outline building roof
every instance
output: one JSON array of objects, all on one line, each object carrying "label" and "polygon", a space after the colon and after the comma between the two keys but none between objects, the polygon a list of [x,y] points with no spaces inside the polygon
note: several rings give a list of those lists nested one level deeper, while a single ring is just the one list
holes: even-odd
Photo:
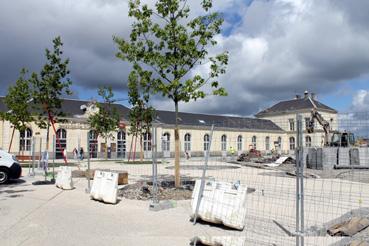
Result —
[{"label": "building roof", "polygon": [[[230,128],[251,130],[284,131],[271,121],[262,119],[251,118],[235,117],[226,116],[188,113],[179,112],[179,125],[196,126],[210,126],[213,124],[217,127],[221,127]],[[61,111],[69,118],[81,117],[84,113],[80,106],[87,105],[89,101],[70,99],[63,99]],[[156,122],[164,124],[171,125],[175,125],[175,113],[171,111],[156,110]],[[114,104],[121,118],[128,120],[129,116],[129,111],[130,109],[120,104]],[[5,112],[7,109],[3,101],[5,97],[0,97],[0,112]]]},{"label": "building roof", "polygon": [[[89,101],[84,100],[68,99],[62,99],[61,112],[63,112],[67,118],[76,118],[80,117],[84,115],[84,112],[81,107],[82,105],[86,105],[91,102]],[[120,104],[113,104],[121,118],[129,119],[128,118],[129,110],[130,109]],[[5,112],[8,110],[4,102],[4,97],[0,97],[0,112]]]},{"label": "building roof", "polygon": [[[211,126],[213,123],[215,127],[219,127],[241,129],[250,130],[283,131],[282,129],[271,121],[262,119],[253,118],[237,117],[218,115],[199,114],[179,112],[179,125],[198,126]],[[169,125],[175,125],[175,113],[171,111],[167,111],[157,110],[155,115],[157,115],[156,120],[161,123]]]},{"label": "building roof", "polygon": [[259,117],[270,115],[281,113],[290,113],[295,112],[301,110],[310,110],[314,108],[316,108],[319,110],[328,111],[333,113],[337,113],[338,112],[334,109],[316,100],[309,96],[302,98],[297,98],[290,100],[282,101],[262,111],[261,111],[254,116]]}]

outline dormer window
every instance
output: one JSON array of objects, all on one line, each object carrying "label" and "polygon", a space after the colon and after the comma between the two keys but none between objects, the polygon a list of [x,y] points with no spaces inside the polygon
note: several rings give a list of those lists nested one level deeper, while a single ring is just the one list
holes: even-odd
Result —
[{"label": "dormer window", "polygon": [[289,130],[291,131],[295,131],[295,123],[294,119],[289,119]]}]

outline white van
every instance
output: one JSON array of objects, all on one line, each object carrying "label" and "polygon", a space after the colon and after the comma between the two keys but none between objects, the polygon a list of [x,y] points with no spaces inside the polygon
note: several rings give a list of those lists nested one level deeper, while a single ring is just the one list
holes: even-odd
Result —
[{"label": "white van", "polygon": [[8,153],[0,149],[0,184],[6,183],[9,179],[17,179],[21,176],[22,170],[20,165],[18,161],[15,156]]}]

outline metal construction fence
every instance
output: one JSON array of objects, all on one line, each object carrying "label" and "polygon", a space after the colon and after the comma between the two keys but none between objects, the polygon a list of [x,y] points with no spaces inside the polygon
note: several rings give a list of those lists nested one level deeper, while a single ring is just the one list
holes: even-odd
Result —
[{"label": "metal construction fence", "polygon": [[[197,126],[191,125],[181,125],[179,137],[180,147],[180,187],[175,188],[175,136],[173,126],[154,125],[149,137],[144,138],[144,162],[128,160],[129,153],[125,151],[124,156],[112,156],[109,160],[93,158],[91,144],[84,146],[84,161],[69,154],[68,159],[82,169],[93,168],[126,170],[129,176],[129,185],[141,186],[132,199],[152,199],[152,205],[159,204],[165,200],[178,200],[177,205],[189,220],[184,221],[192,226],[191,234],[194,244],[225,245],[364,245],[369,242],[369,118],[367,114],[349,113],[336,116],[324,115],[326,128],[316,121],[312,123],[308,115],[299,114],[267,120],[255,119],[254,120],[230,117],[226,120],[202,122]],[[43,173],[41,162],[42,158],[42,145],[45,140],[36,136],[31,141],[30,172]],[[55,162],[62,163],[62,160],[56,160],[58,152],[55,139],[50,139],[49,172]],[[137,156],[141,156],[138,149]]]},{"label": "metal construction fence", "polygon": [[[341,115],[336,119],[330,119],[328,133],[315,121],[314,130],[308,129],[311,122],[300,114],[290,119],[282,119],[273,121],[283,132],[269,128],[252,131],[230,126],[228,122],[216,122],[204,129],[194,129],[181,132],[181,149],[182,155],[180,167],[181,178],[183,187],[193,184],[192,203],[185,203],[189,214],[195,218],[196,230],[194,242],[215,245],[366,245],[369,241],[369,149],[367,143],[369,132],[369,122],[364,117],[356,118],[351,114]],[[162,131],[161,143],[153,142],[154,169],[153,184],[157,183],[159,188],[154,190],[154,198],[160,197],[160,187],[169,180],[174,181],[173,175],[175,167],[173,158],[164,158],[171,155],[159,152],[170,151],[174,146],[167,144],[173,133]],[[137,175],[141,176],[143,170],[139,168]],[[195,186],[192,180],[201,180]],[[234,125],[243,125],[241,121]],[[157,131],[154,126],[153,132]]]}]

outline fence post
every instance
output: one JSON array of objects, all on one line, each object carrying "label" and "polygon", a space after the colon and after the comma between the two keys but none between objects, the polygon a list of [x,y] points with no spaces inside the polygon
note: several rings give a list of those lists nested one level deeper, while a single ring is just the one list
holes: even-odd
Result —
[{"label": "fence post", "polygon": [[35,137],[32,137],[32,144],[31,146],[32,150],[31,148],[32,158],[32,172],[30,166],[29,168],[29,175],[31,176],[35,176],[35,170],[34,172],[35,162]]},{"label": "fence post", "polygon": [[296,157],[296,246],[304,246],[304,186],[303,182],[304,180],[303,171],[304,167],[303,160],[303,138],[302,115],[297,113],[296,120],[297,131],[296,134],[296,149],[295,153]]},{"label": "fence post", "polygon": [[90,168],[90,149],[89,134],[87,134],[87,175],[84,175],[87,177],[88,185],[87,189],[86,190],[85,189],[86,193],[90,193],[91,188],[90,183],[90,173],[91,175]]},{"label": "fence post", "polygon": [[52,178],[51,182],[55,182],[55,165],[56,151],[56,147],[55,143],[56,141],[55,137],[56,137],[54,133],[53,138],[53,154],[52,169]]},{"label": "fence post", "polygon": [[195,225],[196,223],[197,216],[203,194],[205,183],[205,179],[208,162],[210,151],[213,135],[214,128],[214,124],[212,124],[211,129],[211,131],[209,139],[209,145],[206,154],[205,158],[205,162],[202,174],[200,188],[195,211],[193,224]]},{"label": "fence post", "polygon": [[157,151],[157,128],[153,123],[152,128],[152,138],[151,136],[152,142],[152,176],[153,188],[153,192],[152,205],[151,203],[150,207],[157,205],[159,202],[157,194],[158,189],[157,178],[157,155],[156,157]]}]

